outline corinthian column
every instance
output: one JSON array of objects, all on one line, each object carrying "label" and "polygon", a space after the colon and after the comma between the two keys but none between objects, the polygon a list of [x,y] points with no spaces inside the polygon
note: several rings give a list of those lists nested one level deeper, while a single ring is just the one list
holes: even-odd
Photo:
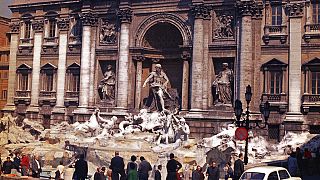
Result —
[{"label": "corinthian column", "polygon": [[3,110],[8,111],[14,111],[15,109],[14,103],[15,89],[16,71],[16,67],[17,53],[18,45],[19,39],[18,41],[19,31],[19,22],[11,22],[13,23],[10,23],[11,32],[10,30],[11,35],[10,48],[10,55],[9,68],[8,87],[8,92],[7,103]]},{"label": "corinthian column", "polygon": [[117,13],[119,19],[121,24],[120,29],[120,38],[119,57],[117,79],[118,79],[117,84],[117,102],[116,106],[119,108],[123,109],[127,109],[128,107],[128,97],[129,91],[128,93],[129,85],[129,34],[129,30],[132,16],[132,12],[130,8],[126,8],[124,9],[120,9]]},{"label": "corinthian column", "polygon": [[39,90],[40,80],[40,68],[41,52],[43,36],[43,30],[44,22],[41,20],[37,20],[32,23],[32,27],[35,32],[34,39],[33,63],[32,68],[33,66],[32,73],[32,79],[31,98],[31,102],[30,107],[26,110],[36,112],[38,111]]},{"label": "corinthian column", "polygon": [[91,54],[90,56],[91,50],[91,31],[92,15],[89,13],[85,13],[83,17],[81,18],[83,26],[82,35],[82,41],[81,58],[80,79],[80,87],[79,102],[79,106],[80,108],[84,108],[85,111],[89,104],[89,94],[90,74],[90,62]]},{"label": "corinthian column", "polygon": [[57,108],[61,108],[64,107],[65,84],[66,67],[67,49],[68,34],[69,26],[69,19],[60,19],[57,24],[60,31],[59,34],[59,57],[58,64],[57,77],[57,81],[59,85],[57,86],[56,105]]},{"label": "corinthian column", "polygon": [[304,4],[302,3],[289,3],[286,7],[289,17],[289,46],[290,44],[289,51],[289,89],[289,111],[286,117],[286,120],[293,121],[301,121],[302,117],[300,109],[301,105],[301,43],[302,35],[301,37],[302,32],[301,31],[302,19]]},{"label": "corinthian column", "polygon": [[210,16],[210,9],[202,4],[198,4],[200,5],[194,5],[192,8],[192,13],[194,17],[194,22],[193,43],[192,68],[191,73],[191,111],[200,111],[202,108],[202,93],[203,86],[202,81],[203,75],[202,77],[203,69],[203,59],[204,55],[203,52],[204,34],[203,23],[203,19],[209,16]]},{"label": "corinthian column", "polygon": [[252,0],[248,1],[238,1],[236,5],[239,13],[241,15],[240,32],[239,31],[240,36],[239,40],[240,46],[240,50],[238,54],[237,60],[238,67],[239,65],[241,70],[237,71],[237,84],[239,84],[237,91],[236,97],[239,98],[243,102],[245,102],[245,96],[246,86],[251,85],[249,86],[253,86],[253,72],[252,49],[252,16],[255,12],[257,7],[255,2]]}]

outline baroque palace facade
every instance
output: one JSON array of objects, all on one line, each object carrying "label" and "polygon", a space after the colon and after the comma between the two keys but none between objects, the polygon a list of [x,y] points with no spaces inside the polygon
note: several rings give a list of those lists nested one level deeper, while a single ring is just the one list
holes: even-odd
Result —
[{"label": "baroque palace facade", "polygon": [[[232,92],[233,100],[239,99],[245,102],[244,96],[247,85],[251,85],[253,92],[250,108],[252,120],[261,121],[260,107],[268,100],[272,106],[268,129],[258,132],[276,141],[287,131],[304,131],[319,132],[320,124],[318,120],[320,105],[320,5],[318,0],[201,0],[28,0],[13,0],[12,6],[10,56],[8,96],[5,112],[14,111],[21,116],[40,121],[47,127],[62,120],[73,121],[77,120],[82,121],[89,118],[93,108],[98,107],[105,116],[117,115],[122,117],[125,112],[137,112],[143,105],[144,100],[149,94],[148,88],[143,88],[142,84],[156,64],[161,64],[170,81],[170,87],[175,90],[179,96],[180,114],[189,121],[192,136],[205,136],[218,132],[219,128],[234,120],[234,111],[232,107],[215,103],[212,83],[217,75],[222,69],[222,63],[227,63],[234,73]],[[115,71],[115,90],[114,101],[105,101],[99,93],[99,84],[110,64]]]}]

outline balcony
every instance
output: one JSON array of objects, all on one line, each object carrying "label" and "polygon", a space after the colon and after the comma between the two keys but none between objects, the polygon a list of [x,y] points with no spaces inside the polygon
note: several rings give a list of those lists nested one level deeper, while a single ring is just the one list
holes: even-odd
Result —
[{"label": "balcony", "polygon": [[21,38],[20,41],[19,46],[33,46],[33,38]]},{"label": "balcony", "polygon": [[44,45],[49,46],[54,46],[58,44],[58,37],[45,37],[44,40]]},{"label": "balcony", "polygon": [[39,102],[38,102],[40,106],[44,105],[48,105],[53,106],[56,104],[56,92],[54,91],[40,91],[39,96]]},{"label": "balcony", "polygon": [[279,94],[275,94],[263,93],[261,97],[261,102],[260,106],[262,109],[264,104],[267,100],[270,104],[271,109],[275,109],[277,111],[281,113],[283,113],[287,111],[288,104],[287,99],[287,94],[283,93]]},{"label": "balcony", "polygon": [[320,108],[320,94],[304,94],[302,97],[302,109],[304,113],[308,113],[310,109],[315,109]]},{"label": "balcony", "polygon": [[19,49],[18,53],[20,54],[27,55],[32,55],[33,49],[33,43],[34,43],[32,38],[22,38],[23,39],[20,39],[19,44],[18,51]]},{"label": "balcony", "polygon": [[15,105],[23,104],[28,105],[30,104],[31,100],[31,91],[29,90],[16,90],[14,100]]},{"label": "balcony", "polygon": [[309,24],[305,25],[305,33],[303,37],[305,41],[306,42],[308,42],[306,43],[310,42],[311,39],[320,39],[320,24]]},{"label": "balcony", "polygon": [[65,94],[65,106],[68,106],[73,105],[78,106],[79,94],[79,92],[77,91],[67,91]]},{"label": "balcony", "polygon": [[281,44],[283,44],[287,42],[287,26],[285,25],[266,25],[264,28],[264,33],[263,40],[265,44],[268,44],[270,40],[280,40]]}]

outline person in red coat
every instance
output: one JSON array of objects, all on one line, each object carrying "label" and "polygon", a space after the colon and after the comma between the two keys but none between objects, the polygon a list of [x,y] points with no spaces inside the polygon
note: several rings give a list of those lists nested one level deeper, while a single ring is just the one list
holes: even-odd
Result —
[{"label": "person in red coat", "polygon": [[30,167],[29,168],[30,164],[30,160],[29,158],[26,154],[22,154],[22,157],[20,165],[21,165],[21,175],[24,176],[28,176],[29,169]]}]

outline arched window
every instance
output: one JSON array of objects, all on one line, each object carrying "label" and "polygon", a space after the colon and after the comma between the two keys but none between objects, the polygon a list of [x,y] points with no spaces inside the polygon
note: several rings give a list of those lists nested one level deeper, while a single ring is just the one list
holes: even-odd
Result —
[{"label": "arched window", "polygon": [[53,65],[50,63],[48,63],[41,67],[41,72],[40,70],[41,76],[41,87],[40,91],[52,92],[55,91],[56,87],[56,72],[57,68]]},{"label": "arched window", "polygon": [[66,79],[66,86],[67,92],[78,92],[80,88],[80,65],[76,64],[78,63],[74,63],[69,66],[68,66],[67,70]]}]

